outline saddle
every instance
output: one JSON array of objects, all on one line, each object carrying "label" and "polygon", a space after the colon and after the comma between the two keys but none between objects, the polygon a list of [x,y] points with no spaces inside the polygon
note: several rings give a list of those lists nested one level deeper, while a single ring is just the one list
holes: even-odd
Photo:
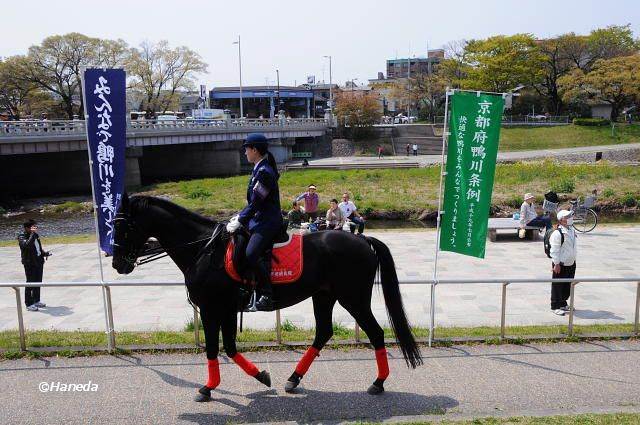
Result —
[{"label": "saddle", "polygon": [[[289,284],[298,280],[302,274],[303,268],[302,234],[287,234],[285,225],[274,242],[271,252],[271,281],[273,285],[284,284]],[[249,237],[248,233],[237,232],[229,241],[226,248],[224,259],[224,266],[227,273],[230,277],[239,282],[247,283],[251,284],[251,279],[246,277],[248,273],[245,260],[246,247],[248,243]]]}]

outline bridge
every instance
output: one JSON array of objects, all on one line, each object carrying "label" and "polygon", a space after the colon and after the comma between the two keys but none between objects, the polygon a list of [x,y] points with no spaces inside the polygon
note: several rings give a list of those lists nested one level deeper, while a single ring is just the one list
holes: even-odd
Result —
[{"label": "bridge", "polygon": [[[296,151],[312,152],[314,156],[325,156],[330,150],[330,141],[326,134],[330,125],[323,119],[300,118],[294,119],[277,118],[273,119],[213,120],[151,120],[131,121],[127,123],[127,184],[136,186],[146,182],[164,179],[238,174],[246,163],[241,152],[241,143],[250,132],[262,132],[271,142],[270,148],[278,162],[285,162]],[[61,121],[0,121],[0,191],[15,196],[20,196],[62,192],[85,192],[90,190],[85,122],[81,120]],[[40,180],[35,182],[34,175],[39,176]]]}]

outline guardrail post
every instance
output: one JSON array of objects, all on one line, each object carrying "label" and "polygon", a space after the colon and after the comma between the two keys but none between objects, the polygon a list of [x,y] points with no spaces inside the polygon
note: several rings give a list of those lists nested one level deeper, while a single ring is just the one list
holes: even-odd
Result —
[{"label": "guardrail post", "polygon": [[579,282],[575,281],[577,282],[571,282],[570,293],[569,317],[568,330],[568,334],[570,337],[573,336],[573,330],[574,308],[574,303],[575,287]]},{"label": "guardrail post", "polygon": [[[13,287],[16,297],[17,314],[18,318],[18,322],[20,341],[20,347],[21,351],[26,351],[26,345],[25,332],[23,320],[22,305],[20,291],[20,287]],[[640,289],[640,282],[639,287]]]},{"label": "guardrail post", "polygon": [[282,343],[281,322],[281,318],[280,309],[276,310],[276,340],[278,345],[281,345]]},{"label": "guardrail post", "polygon": [[635,309],[634,331],[634,332],[637,336],[639,334],[640,308],[640,281],[638,281],[637,284],[636,302]]},{"label": "guardrail post", "polygon": [[105,288],[107,308],[108,322],[107,336],[108,340],[108,351],[111,352],[116,348],[114,328],[113,313],[111,295],[110,287],[105,285],[104,288]]},{"label": "guardrail post", "polygon": [[506,292],[507,287],[509,284],[509,282],[504,282],[502,285],[501,311],[500,339],[502,341],[505,337],[505,331],[506,311]]},{"label": "guardrail post", "polygon": [[355,324],[355,339],[356,343],[359,343],[360,341],[360,328],[357,322]]},{"label": "guardrail post", "polygon": [[199,318],[198,311],[196,306],[193,307],[194,315],[193,323],[194,325],[194,339],[196,348],[199,348],[200,346],[199,324]]}]

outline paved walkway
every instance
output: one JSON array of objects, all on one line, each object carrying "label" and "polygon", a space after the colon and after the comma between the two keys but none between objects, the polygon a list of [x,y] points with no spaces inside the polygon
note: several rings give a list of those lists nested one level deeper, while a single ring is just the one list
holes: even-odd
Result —
[{"label": "paved walkway", "polygon": [[[544,253],[541,241],[531,242],[519,240],[514,236],[499,237],[498,242],[487,242],[487,254],[484,260],[443,252],[439,259],[439,277],[445,279],[549,278],[550,264]],[[186,301],[185,289],[183,285],[174,287],[125,287],[112,289],[115,330],[136,330],[183,329],[193,313]],[[599,226],[594,232],[579,236],[577,277],[640,277],[640,262],[637,258],[637,245],[640,238],[640,226]],[[38,312],[25,312],[25,324],[29,329],[90,330],[104,330],[104,314],[100,288],[43,288],[42,299],[49,307]],[[437,326],[464,326],[499,325],[501,285],[480,284],[438,285],[436,318]],[[632,322],[634,317],[636,283],[590,283],[577,285],[576,294],[576,324]],[[395,259],[400,280],[431,279],[434,265],[434,248],[435,230],[412,231],[373,231],[369,232],[388,244]],[[549,308],[549,283],[535,284],[513,284],[508,288],[507,325],[551,324],[566,323],[568,318],[552,315]],[[51,249],[55,253],[45,266],[45,281],[99,281],[95,244],[48,245],[44,239],[45,249]],[[106,280],[155,281],[183,281],[181,273],[167,258],[141,267],[128,276],[120,276],[105,262]],[[405,309],[412,324],[424,326],[428,324],[429,288],[423,285],[402,285]],[[25,281],[17,246],[0,248],[0,282]],[[12,289],[0,288],[0,330],[17,329],[15,296]],[[296,325],[310,328],[314,325],[311,301],[307,300],[282,312],[282,317]],[[275,313],[252,313],[245,316],[245,326],[252,328],[274,328]],[[374,290],[373,308],[375,316],[383,323],[388,322],[381,291]],[[351,316],[340,307],[336,306],[333,320],[347,326],[354,325]]]},{"label": "paved walkway", "polygon": [[[384,395],[370,396],[365,391],[376,375],[373,351],[362,349],[333,351],[325,349],[312,366],[295,394],[285,394],[283,386],[300,356],[301,352],[264,352],[246,354],[260,367],[269,370],[274,388],[269,389],[248,377],[233,363],[221,357],[221,384],[210,403],[194,403],[192,398],[206,376],[205,355],[154,355],[102,356],[78,358],[49,358],[0,362],[0,424],[210,424],[283,422],[287,423],[377,421],[405,421],[454,419],[485,416],[552,415],[592,412],[640,412],[640,341],[612,341],[592,343],[513,346],[458,346],[434,349],[422,348],[424,365],[414,370],[407,369],[398,350],[390,349],[390,374]],[[96,392],[40,392],[40,382],[97,385]]]},{"label": "paved walkway", "polygon": [[[633,149],[640,149],[640,143],[594,146],[579,147],[556,149],[550,149],[522,151],[498,152],[498,162],[509,162],[523,160],[530,160],[562,156],[564,155],[585,153]],[[373,156],[334,157],[309,160],[309,165],[365,165],[370,163],[378,165],[383,164],[387,164],[391,166],[394,164],[413,163],[418,162],[422,167],[441,163],[441,155],[429,155],[409,156],[399,155],[397,156],[386,156],[380,159]],[[291,163],[301,163],[301,161],[295,161]]]}]

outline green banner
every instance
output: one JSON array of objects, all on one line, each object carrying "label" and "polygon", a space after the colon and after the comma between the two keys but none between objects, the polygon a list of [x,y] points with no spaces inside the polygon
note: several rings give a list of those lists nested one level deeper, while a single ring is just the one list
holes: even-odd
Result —
[{"label": "green banner", "polygon": [[484,258],[488,218],[491,201],[501,122],[504,103],[502,96],[482,93],[457,91],[450,98],[450,109],[449,130],[444,197],[441,222],[440,249],[480,258]]}]

